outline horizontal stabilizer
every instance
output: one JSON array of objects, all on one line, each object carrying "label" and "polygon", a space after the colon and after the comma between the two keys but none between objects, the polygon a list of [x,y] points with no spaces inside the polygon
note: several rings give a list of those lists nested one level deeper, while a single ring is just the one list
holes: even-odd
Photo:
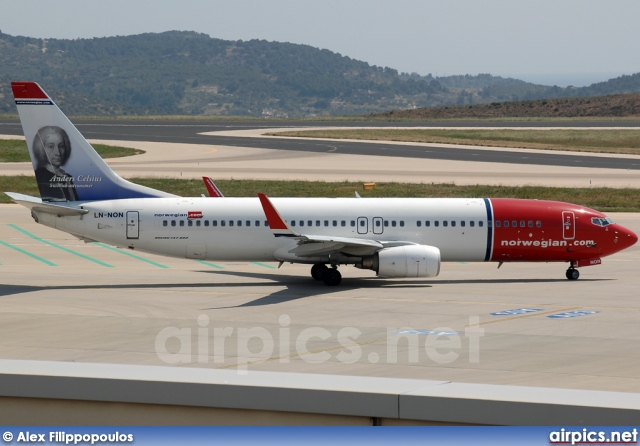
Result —
[{"label": "horizontal stabilizer", "polygon": [[87,214],[89,210],[82,209],[75,207],[61,205],[44,202],[39,198],[17,193],[5,192],[6,195],[10,197],[13,201],[26,207],[33,211],[43,212],[60,216],[74,216]]}]

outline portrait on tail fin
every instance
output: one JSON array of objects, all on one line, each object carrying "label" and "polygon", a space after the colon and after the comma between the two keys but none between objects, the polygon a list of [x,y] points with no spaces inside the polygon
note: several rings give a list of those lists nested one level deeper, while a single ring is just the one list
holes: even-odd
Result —
[{"label": "portrait on tail fin", "polygon": [[67,133],[61,128],[57,126],[46,126],[39,129],[34,138],[32,146],[35,164],[35,174],[40,193],[43,201],[79,201],[73,180],[73,176],[61,168],[67,163],[71,154],[71,145]]}]

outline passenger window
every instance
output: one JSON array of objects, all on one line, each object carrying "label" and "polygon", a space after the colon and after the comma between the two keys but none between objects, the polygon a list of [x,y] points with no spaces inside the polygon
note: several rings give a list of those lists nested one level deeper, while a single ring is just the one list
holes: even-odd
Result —
[{"label": "passenger window", "polygon": [[314,223],[310,220],[308,221],[307,222],[307,226],[312,226],[313,224]]},{"label": "passenger window", "polygon": [[176,226],[176,221],[174,220],[171,221],[171,226],[174,227]]},{"label": "passenger window", "polygon": [[316,227],[322,226],[321,225],[321,224],[320,220],[316,220]]},{"label": "passenger window", "polygon": [[251,224],[250,220],[248,220],[244,223],[246,223],[246,226],[250,226]]},{"label": "passenger window", "polygon": [[179,222],[179,226],[183,227],[184,225],[184,220],[180,220]]},{"label": "passenger window", "polygon": [[198,227],[202,226],[200,225],[202,224],[200,220],[197,220],[196,222],[196,226]]},{"label": "passenger window", "polygon": [[188,225],[189,227],[193,226],[193,222],[192,220],[188,220]]},{"label": "passenger window", "polygon": [[509,221],[506,221],[505,219],[504,223],[504,227],[507,228],[509,227]]},{"label": "passenger window", "polygon": [[454,227],[456,226],[456,222],[455,221],[451,221],[451,226]]},{"label": "passenger window", "polygon": [[448,221],[444,220],[446,221],[443,221],[443,227],[448,227]]},{"label": "passenger window", "polygon": [[461,223],[461,227],[465,227],[466,224],[464,220],[459,223]]},{"label": "passenger window", "polygon": [[422,226],[422,222],[421,221],[417,221],[417,227],[421,227]]},{"label": "passenger window", "polygon": [[501,221],[497,220],[496,219],[495,226],[496,228],[500,228],[501,226]]},{"label": "passenger window", "polygon": [[437,219],[435,222],[434,220],[434,225],[435,227],[439,227],[439,222]]},{"label": "passenger window", "polygon": [[479,221],[478,224],[479,227],[483,227],[483,221]]},{"label": "passenger window", "polygon": [[163,226],[166,226],[164,227],[168,226],[168,221],[166,220],[163,221]]},{"label": "passenger window", "polygon": [[242,226],[242,221],[240,220],[237,221],[237,226],[240,227]]},{"label": "passenger window", "polygon": [[324,221],[324,226],[327,227],[329,226],[329,221],[327,220]]},{"label": "passenger window", "polygon": [[232,227],[234,226],[234,221],[232,220],[229,221],[229,226]]},{"label": "passenger window", "polygon": [[365,222],[366,221],[362,220],[360,222],[360,227],[364,227],[365,226]]},{"label": "passenger window", "polygon": [[385,220],[384,221],[384,227],[388,227],[389,225],[389,221]]},{"label": "passenger window", "polygon": [[351,227],[355,227],[356,224],[355,221],[351,220],[350,223]]},{"label": "passenger window", "polygon": [[470,227],[474,227],[475,225],[475,221],[470,221]]},{"label": "passenger window", "polygon": [[425,221],[425,225],[426,227],[430,227],[430,221]]},{"label": "passenger window", "polygon": [[542,224],[541,225],[541,221],[536,221],[536,226],[537,228],[541,228]]},{"label": "passenger window", "polygon": [[346,221],[342,220],[341,222],[341,226],[344,227],[346,226]]},{"label": "passenger window", "polygon": [[299,225],[302,227],[304,227],[304,221],[302,220],[300,220]]},{"label": "passenger window", "polygon": [[399,221],[400,227],[404,227],[404,221],[400,221],[400,223]]},{"label": "passenger window", "polygon": [[207,227],[209,226],[209,221],[207,220],[204,221],[204,226]]},{"label": "passenger window", "polygon": [[520,227],[523,228],[525,227],[525,221],[523,220],[521,221],[520,222]]},{"label": "passenger window", "polygon": [[391,225],[393,226],[391,227],[396,227],[397,223],[395,220],[393,221],[392,221]]},{"label": "passenger window", "polygon": [[528,226],[529,228],[533,228],[533,221],[529,220],[528,222]]},{"label": "passenger window", "polygon": [[517,226],[517,221],[513,220],[515,221],[512,221],[512,227],[516,228]]},{"label": "passenger window", "polygon": [[291,226],[294,227],[296,226],[296,221],[294,220],[291,221]]},{"label": "passenger window", "polygon": [[225,220],[221,220],[220,225],[222,227],[226,226],[226,222]]},{"label": "passenger window", "polygon": [[212,225],[213,227],[217,227],[217,220],[212,220]]},{"label": "passenger window", "polygon": [[337,227],[337,222],[338,221],[334,220],[332,222],[333,227]]},{"label": "passenger window", "polygon": [[258,227],[260,226],[260,221],[258,220],[255,221],[255,226]]},{"label": "passenger window", "polygon": [[381,222],[380,219],[376,219],[375,221],[375,225],[376,227],[380,227],[381,226]]}]

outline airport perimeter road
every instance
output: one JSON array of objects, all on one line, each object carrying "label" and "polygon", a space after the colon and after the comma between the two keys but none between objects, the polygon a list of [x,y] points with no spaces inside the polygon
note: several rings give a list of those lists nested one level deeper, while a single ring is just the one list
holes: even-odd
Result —
[{"label": "airport perimeter road", "polygon": [[[640,246],[603,260],[603,265],[581,269],[581,278],[574,283],[564,279],[565,264],[503,264],[445,263],[440,276],[433,279],[386,280],[374,278],[371,272],[345,267],[343,285],[332,289],[311,280],[307,266],[252,263],[203,262],[171,259],[84,242],[33,222],[27,210],[17,205],[2,205],[0,231],[0,358],[218,368],[250,373],[254,370],[412,378],[463,382],[640,392],[640,332],[638,327],[640,276],[636,273],[640,257]],[[613,219],[640,233],[640,214],[616,214]]]},{"label": "airport perimeter road", "polygon": [[[324,142],[320,141],[279,138],[251,138],[210,134],[205,133],[247,129],[265,128],[334,126],[335,122],[277,121],[233,121],[167,120],[147,121],[141,120],[125,121],[73,120],[87,139],[163,142],[249,147],[315,153],[332,152],[355,155],[367,155],[461,161],[502,163],[531,165],[639,170],[640,162],[634,157],[594,157],[586,155],[562,154],[541,151],[523,156],[520,151],[460,149],[453,147],[431,145],[427,148],[423,145],[393,145],[391,149],[380,143],[341,141]],[[539,123],[522,122],[500,123],[483,121],[477,123],[462,121],[450,125],[466,127],[470,126],[543,127],[627,127],[639,127],[640,123],[636,121],[607,122]],[[441,127],[444,123],[350,122],[337,122],[335,126],[343,127],[415,126],[434,126]],[[22,130],[17,120],[0,119],[0,134],[22,135]]]}]

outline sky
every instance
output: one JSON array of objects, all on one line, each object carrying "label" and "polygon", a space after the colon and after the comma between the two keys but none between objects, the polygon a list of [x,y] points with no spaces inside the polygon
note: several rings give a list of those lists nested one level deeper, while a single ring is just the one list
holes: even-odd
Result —
[{"label": "sky", "polygon": [[375,65],[394,68],[401,72],[438,76],[486,73],[517,78],[543,84],[580,86],[622,75],[640,72],[640,58],[637,51],[640,43],[640,1],[636,0],[337,0],[116,0],[101,1],[80,0],[0,0],[0,30],[7,34],[43,38],[88,38],[180,30],[201,32],[224,40],[243,40],[258,39],[309,45],[333,51]]}]

